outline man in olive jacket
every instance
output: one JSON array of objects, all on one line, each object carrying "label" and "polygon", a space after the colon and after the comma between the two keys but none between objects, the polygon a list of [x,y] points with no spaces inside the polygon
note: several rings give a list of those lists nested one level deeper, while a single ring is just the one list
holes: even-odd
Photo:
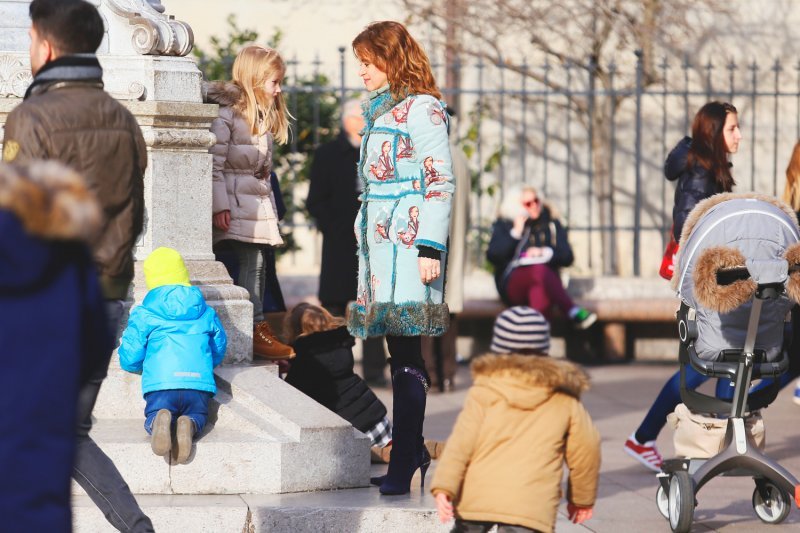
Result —
[{"label": "man in olive jacket", "polygon": [[[9,114],[5,128],[3,161],[23,164],[35,159],[56,160],[69,166],[81,174],[101,205],[103,217],[101,228],[91,247],[107,306],[110,329],[116,335],[126,296],[133,277],[133,248],[143,226],[143,177],[147,163],[147,150],[140,128],[131,113],[103,90],[102,69],[95,54],[103,39],[104,27],[101,16],[93,5],[83,0],[32,0],[29,10],[32,22],[30,56],[33,79],[22,103]],[[78,405],[77,449],[73,476],[98,506],[112,525],[121,531],[154,531],[151,522],[142,511],[115,466],[90,437],[91,413],[108,367],[107,358],[102,365],[89,369],[92,378],[80,390]],[[53,309],[58,313],[58,302],[53,302]]]}]

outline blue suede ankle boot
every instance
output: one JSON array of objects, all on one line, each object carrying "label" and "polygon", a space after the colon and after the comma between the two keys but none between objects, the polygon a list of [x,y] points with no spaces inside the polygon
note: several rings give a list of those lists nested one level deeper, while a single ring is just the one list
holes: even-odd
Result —
[{"label": "blue suede ankle boot", "polygon": [[418,468],[421,472],[421,486],[424,486],[424,478],[430,463],[430,457],[424,445],[422,430],[426,403],[427,381],[422,371],[412,367],[401,367],[393,374],[393,429],[392,450],[387,475],[381,480],[380,493],[388,495],[409,493],[411,480]]}]

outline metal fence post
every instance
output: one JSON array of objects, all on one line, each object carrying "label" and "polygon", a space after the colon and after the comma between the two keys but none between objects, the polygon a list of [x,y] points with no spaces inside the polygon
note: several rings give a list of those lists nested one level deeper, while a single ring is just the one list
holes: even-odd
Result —
[{"label": "metal fence post", "polygon": [[774,127],[773,138],[773,160],[772,195],[777,196],[777,183],[779,178],[778,169],[778,136],[779,130],[778,126],[780,85],[779,82],[780,73],[783,69],[778,59],[776,59],[772,69],[774,72],[774,104],[773,123]]},{"label": "metal fence post", "polygon": [[751,106],[752,111],[751,130],[751,136],[748,142],[751,147],[751,181],[750,190],[755,190],[755,150],[756,146],[755,139],[756,126],[757,108],[757,86],[758,66],[754,60],[749,67],[752,73],[751,88]]},{"label": "metal fence post", "polygon": [[636,120],[635,143],[635,200],[634,223],[634,248],[633,252],[634,262],[633,268],[634,272],[634,276],[640,276],[641,272],[640,264],[641,232],[642,184],[641,167],[642,145],[642,103],[643,81],[643,55],[642,50],[638,50],[634,53],[637,57],[636,70]]},{"label": "metal fence post", "polygon": [[588,86],[589,90],[587,108],[589,116],[587,137],[588,135],[588,170],[587,174],[588,182],[588,194],[589,200],[587,204],[587,209],[589,224],[589,228],[587,232],[588,240],[588,264],[590,268],[593,266],[593,253],[592,224],[594,213],[594,120],[596,101],[596,79],[598,66],[597,57],[592,54],[589,58]]},{"label": "metal fence post", "polygon": [[340,85],[339,89],[340,111],[340,116],[343,117],[344,115],[344,110],[346,99],[346,91],[345,68],[345,47],[342,46],[338,48],[339,55],[340,69]]}]

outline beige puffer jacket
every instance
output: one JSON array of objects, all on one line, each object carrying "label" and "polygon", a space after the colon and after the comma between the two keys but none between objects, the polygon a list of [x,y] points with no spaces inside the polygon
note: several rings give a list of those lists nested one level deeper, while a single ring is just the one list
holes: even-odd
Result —
[{"label": "beige puffer jacket", "polygon": [[596,497],[600,464],[600,435],[579,399],[580,394],[588,388],[588,377],[571,363],[544,357],[509,354],[505,355],[487,355],[476,359],[471,365],[474,381],[438,464],[432,482],[432,493],[446,493],[455,502],[456,516],[462,519],[517,525],[549,533],[554,530],[560,498],[564,463],[569,468],[566,499],[579,507],[593,507]]},{"label": "beige puffer jacket", "polygon": [[233,107],[242,95],[241,89],[233,82],[212,82],[204,85],[205,101],[220,104],[219,117],[212,122],[211,129],[217,139],[216,143],[209,151],[213,156],[212,179],[212,209],[213,215],[229,209],[231,216],[230,230],[225,232],[213,227],[213,243],[228,239],[277,246],[283,243],[278,227],[277,211],[270,180],[273,139],[271,133],[260,136],[252,135],[246,119]]}]

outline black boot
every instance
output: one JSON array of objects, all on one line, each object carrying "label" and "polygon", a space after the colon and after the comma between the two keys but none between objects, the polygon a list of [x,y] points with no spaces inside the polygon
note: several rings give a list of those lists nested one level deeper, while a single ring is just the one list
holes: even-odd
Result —
[{"label": "black boot", "polygon": [[422,372],[414,367],[401,367],[393,375],[393,429],[392,450],[388,470],[379,490],[383,494],[404,494],[409,492],[411,479],[418,468],[421,472],[421,486],[424,486],[424,478],[430,463],[430,457],[423,443],[422,428],[426,403],[427,381]]}]

